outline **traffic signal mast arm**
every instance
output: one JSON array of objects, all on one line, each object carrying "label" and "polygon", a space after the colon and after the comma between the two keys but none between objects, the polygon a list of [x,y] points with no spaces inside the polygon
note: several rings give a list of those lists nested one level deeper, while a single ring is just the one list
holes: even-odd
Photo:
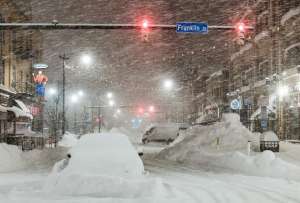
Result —
[{"label": "traffic signal mast arm", "polygon": [[[49,30],[54,29],[58,30],[69,29],[141,29],[145,28],[145,26],[150,29],[170,30],[174,30],[176,29],[176,25],[163,24],[149,24],[148,22],[146,26],[145,22],[141,24],[89,24],[83,23],[73,24],[69,24],[54,22],[51,23],[0,23],[0,30],[14,29],[18,28],[31,30],[32,29]],[[236,29],[236,25],[212,25],[207,27],[210,29],[219,30],[231,30]],[[249,30],[253,30],[255,28],[251,26],[245,26],[245,29]]]}]

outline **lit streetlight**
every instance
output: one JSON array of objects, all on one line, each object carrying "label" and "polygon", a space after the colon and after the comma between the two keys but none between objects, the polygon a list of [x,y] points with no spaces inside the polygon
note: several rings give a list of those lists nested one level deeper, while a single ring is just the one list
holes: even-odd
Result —
[{"label": "lit streetlight", "polygon": [[81,62],[85,65],[90,65],[92,63],[92,59],[90,55],[86,54],[85,54],[81,56]]},{"label": "lit streetlight", "polygon": [[111,99],[113,97],[113,93],[112,92],[108,92],[106,96],[107,96],[108,99]]},{"label": "lit streetlight", "polygon": [[78,101],[78,96],[79,95],[75,94],[71,96],[71,102],[73,103],[77,103]]},{"label": "lit streetlight", "polygon": [[111,106],[111,107],[115,105],[115,102],[113,100],[109,100],[109,104],[108,102],[109,106]]},{"label": "lit streetlight", "polygon": [[50,88],[49,91],[49,95],[53,95],[57,94],[57,90],[54,88]]},{"label": "lit streetlight", "polygon": [[166,90],[171,90],[173,88],[174,84],[174,82],[172,80],[168,79],[164,81],[163,85]]},{"label": "lit streetlight", "polygon": [[78,93],[78,96],[82,97],[84,94],[84,93],[81,89]]},{"label": "lit streetlight", "polygon": [[280,85],[277,90],[277,95],[278,93],[279,98],[282,98],[288,95],[289,91],[289,87],[285,85]]}]

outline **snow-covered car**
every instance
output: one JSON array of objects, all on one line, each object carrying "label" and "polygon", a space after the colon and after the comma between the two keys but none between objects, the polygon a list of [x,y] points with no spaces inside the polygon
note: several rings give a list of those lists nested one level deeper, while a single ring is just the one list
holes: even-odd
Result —
[{"label": "snow-covered car", "polygon": [[270,150],[271,151],[275,152],[279,152],[279,140],[277,136],[274,132],[270,131],[269,131],[262,133],[262,134],[260,138],[260,151]]},{"label": "snow-covered car", "polygon": [[143,136],[142,140],[143,144],[145,144],[151,142],[165,142],[168,144],[175,140],[178,137],[179,133],[180,130],[184,130],[188,128],[187,124],[172,123],[169,123],[165,124],[158,124],[154,125],[147,130],[146,131]]}]

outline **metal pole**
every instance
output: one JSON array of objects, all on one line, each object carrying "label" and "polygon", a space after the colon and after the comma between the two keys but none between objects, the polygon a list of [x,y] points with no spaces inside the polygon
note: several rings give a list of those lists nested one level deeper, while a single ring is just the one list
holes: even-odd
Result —
[{"label": "metal pole", "polygon": [[100,106],[98,109],[98,121],[99,119],[98,126],[98,131],[100,134],[101,130],[101,125],[100,112]]},{"label": "metal pole", "polygon": [[77,134],[77,113],[75,109],[74,112],[74,133]]},{"label": "metal pole", "polygon": [[[53,22],[51,23],[0,23],[0,30],[11,29],[19,28],[24,29],[30,29],[49,30],[76,29],[141,29],[144,27],[140,24],[117,24],[105,23],[101,24],[79,23],[71,23],[65,24],[63,23]],[[176,30],[177,25],[173,24],[151,24],[148,26],[150,29],[169,30]],[[211,25],[207,27],[212,30],[232,30],[236,29],[236,25]],[[245,29],[252,30],[255,28],[252,26],[245,26]]]},{"label": "metal pole", "polygon": [[63,62],[63,67],[62,65],[63,71],[63,100],[62,104],[63,102],[62,111],[62,135],[66,134],[65,133],[65,120],[66,122],[65,115],[65,85],[66,81],[65,72],[65,61],[69,59],[68,56],[67,58],[65,52],[62,56],[58,56],[61,58]]},{"label": "metal pole", "polygon": [[65,53],[62,59],[63,59],[63,107],[62,111],[63,109],[62,122],[62,133],[64,136],[65,132]]}]

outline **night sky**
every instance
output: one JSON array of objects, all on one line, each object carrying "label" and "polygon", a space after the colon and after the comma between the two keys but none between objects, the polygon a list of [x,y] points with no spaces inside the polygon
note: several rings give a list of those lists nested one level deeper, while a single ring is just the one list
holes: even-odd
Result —
[{"label": "night sky", "polygon": [[[94,94],[99,94],[109,89],[118,93],[125,103],[135,103],[141,100],[148,101],[155,101],[160,91],[161,81],[165,78],[174,78],[180,87],[187,85],[185,81],[189,81],[198,74],[208,74],[226,67],[226,62],[233,51],[232,46],[234,35],[233,31],[218,31],[210,30],[208,35],[194,34],[179,34],[174,31],[151,31],[147,43],[143,40],[140,30],[85,30],[81,31],[70,30],[66,31],[43,31],[44,37],[44,55],[43,59],[50,67],[47,74],[53,83],[61,78],[61,62],[57,56],[65,52],[72,58],[68,61],[68,65],[74,67],[68,71],[68,82],[73,88],[82,87],[92,90]],[[145,18],[154,23],[161,24],[174,24],[180,21],[197,21],[207,22],[211,25],[227,25],[235,22],[234,16],[246,5],[247,1],[232,0],[228,1],[193,0],[125,0],[114,1],[108,0],[70,0],[66,1],[58,0],[32,0],[32,8],[33,22],[50,22],[55,19],[62,23],[139,23]],[[87,53],[92,55],[94,59],[94,67],[83,67],[79,60],[81,53]]]}]

